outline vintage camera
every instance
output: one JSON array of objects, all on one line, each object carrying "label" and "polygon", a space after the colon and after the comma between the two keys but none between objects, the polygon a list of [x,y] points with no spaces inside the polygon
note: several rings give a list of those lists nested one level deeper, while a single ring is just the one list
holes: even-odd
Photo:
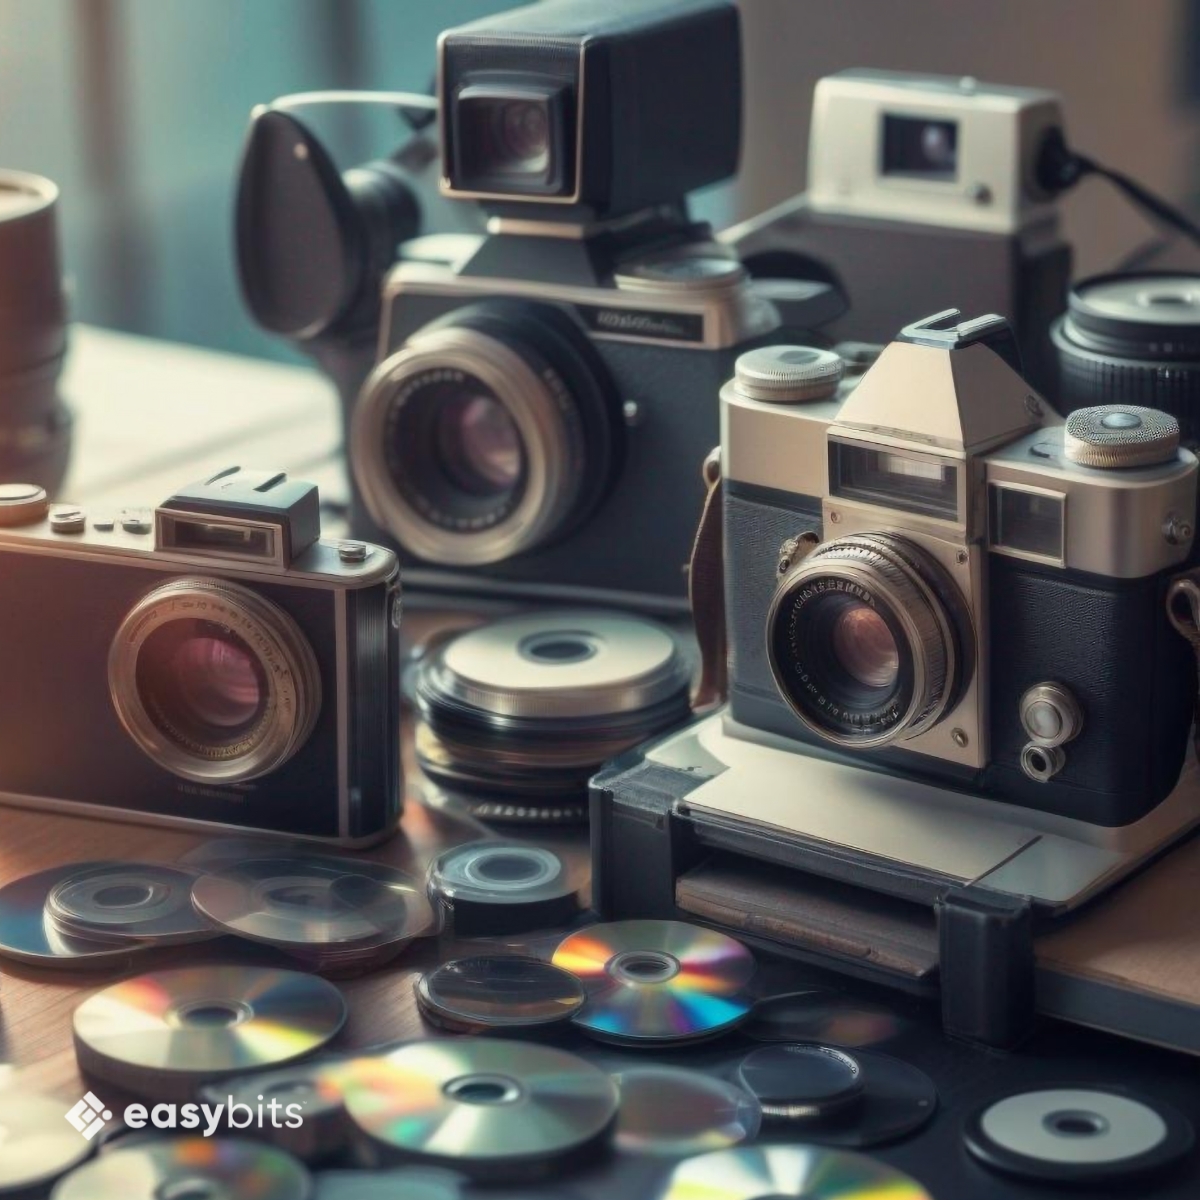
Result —
[{"label": "vintage camera", "polygon": [[180,490],[155,510],[48,507],[44,490],[22,484],[0,488],[0,615],[8,632],[0,683],[0,795],[6,803],[173,824],[246,827],[355,845],[378,841],[395,827],[400,807],[398,696],[400,607],[397,562],[391,551],[364,543],[320,541],[317,488],[281,474],[232,468]]},{"label": "vintage camera", "polygon": [[841,309],[843,301],[827,284],[787,280],[755,285],[730,250],[686,217],[685,193],[734,173],[740,145],[740,46],[737,8],[723,0],[595,3],[549,0],[445,32],[438,43],[442,194],[461,208],[488,214],[487,236],[403,244],[382,284],[377,351],[368,379],[359,342],[320,338],[319,359],[340,382],[353,480],[352,525],[357,535],[397,546],[410,588],[612,601],[654,608],[683,608],[687,554],[703,494],[697,467],[717,437],[716,393],[740,351],[770,340],[797,340]]},{"label": "vintage camera", "polygon": [[822,78],[815,88],[808,155],[807,192],[721,234],[757,275],[792,274],[835,282],[848,296],[849,312],[829,329],[835,338],[886,341],[918,311],[934,311],[950,301],[965,311],[999,312],[1010,320],[1022,351],[1027,377],[1044,394],[1052,396],[1056,373],[1048,326],[1065,307],[1071,267],[1070,248],[1060,235],[1056,197],[1070,182],[1056,171],[1064,153],[1062,112],[1057,95],[1045,90],[986,84],[973,79],[854,69]]},{"label": "vintage camera", "polygon": [[1194,671],[1186,646],[1168,620],[1166,589],[1192,552],[1198,460],[1179,446],[1179,424],[1160,411],[1122,404],[1079,410],[1064,423],[1023,381],[1012,330],[998,315],[965,322],[952,310],[907,327],[846,399],[787,404],[785,351],[774,351],[780,378],[758,383],[751,355],[722,393],[731,717],[736,721],[887,770],[1098,826],[1129,826],[1165,800],[1178,781],[1192,726]]}]

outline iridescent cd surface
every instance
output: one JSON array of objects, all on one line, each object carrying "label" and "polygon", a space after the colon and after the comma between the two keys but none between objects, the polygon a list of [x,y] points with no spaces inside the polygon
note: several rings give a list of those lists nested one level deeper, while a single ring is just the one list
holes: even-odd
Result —
[{"label": "iridescent cd surface", "polygon": [[525,955],[477,955],[451,961],[422,976],[414,987],[421,1010],[436,1023],[459,1029],[536,1027],[566,1021],[576,1015],[586,1002],[583,985],[575,976],[547,962]]},{"label": "iridescent cd surface", "polygon": [[52,1181],[87,1157],[91,1148],[89,1142],[64,1119],[64,1104],[59,1100],[14,1090],[0,1094],[0,1193],[31,1189]]},{"label": "iridescent cd surface", "polygon": [[151,943],[138,941],[88,940],[61,933],[46,912],[46,899],[52,888],[81,869],[107,865],[103,863],[71,863],[20,878],[0,888],[0,955],[39,966],[59,966],[67,968],[104,968],[127,962],[151,949]]},{"label": "iridescent cd surface", "polygon": [[284,1064],[320,1048],[339,1031],[347,1015],[344,999],[333,985],[317,977],[291,971],[242,967],[201,967],[149,973],[114,985],[85,1000],[74,1012],[75,1043],[81,1064],[101,1077],[132,1083],[143,1077],[178,1073],[201,1080],[229,1072],[246,1071]]},{"label": "iridescent cd surface", "polygon": [[808,1146],[775,1146],[718,1151],[691,1158],[677,1166],[659,1200],[783,1200],[786,1196],[804,1200],[933,1200],[920,1184],[886,1164],[866,1156]]},{"label": "iridescent cd surface", "polygon": [[166,1139],[108,1151],[62,1180],[51,1195],[53,1200],[190,1200],[194,1197],[206,1200],[311,1200],[313,1183],[305,1167],[289,1155],[277,1149],[242,1139],[190,1137]]},{"label": "iridescent cd surface", "polygon": [[409,1043],[382,1057],[357,1059],[328,1076],[329,1085],[340,1091],[347,1112],[356,1126],[377,1143],[398,1154],[474,1171],[543,1164],[554,1157],[579,1151],[605,1137],[617,1114],[617,1087],[607,1074],[573,1054],[542,1046],[484,1038]]},{"label": "iridescent cd surface", "polygon": [[378,945],[414,937],[429,930],[433,922],[432,908],[420,888],[407,876],[376,863],[315,856],[276,856],[222,864],[196,881],[191,895],[196,908],[217,927],[242,937],[286,948]]},{"label": "iridescent cd surface", "polygon": [[633,1153],[683,1157],[730,1147],[755,1138],[761,1125],[761,1108],[754,1098],[742,1089],[718,1078],[693,1070],[669,1067],[651,1067],[626,1070],[614,1075],[621,1098],[615,1144],[621,1149]]},{"label": "iridescent cd surface", "polygon": [[749,950],[734,938],[709,930],[676,921],[633,920],[593,926],[568,936],[555,951],[552,962],[580,978],[589,996],[575,1023],[597,1038],[625,1044],[693,1041],[717,1035],[741,1023],[752,1010],[752,1000],[744,991],[755,970],[755,961]]},{"label": "iridescent cd surface", "polygon": [[211,925],[194,910],[190,892],[199,872],[170,864],[114,862],[82,865],[50,888],[44,905],[57,929],[68,936],[151,940],[166,944],[203,940],[217,936]]}]

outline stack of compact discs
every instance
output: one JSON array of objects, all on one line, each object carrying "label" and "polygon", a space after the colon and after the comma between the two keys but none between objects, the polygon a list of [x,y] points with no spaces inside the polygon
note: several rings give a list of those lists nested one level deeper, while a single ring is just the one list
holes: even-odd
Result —
[{"label": "stack of compact discs", "polygon": [[283,1066],[321,1048],[340,1031],[347,1014],[342,994],[329,982],[300,972],[239,967],[211,967],[170,970],[135,977],[96,993],[77,1007],[73,1021],[76,1058],[83,1073],[153,1100],[190,1099],[200,1085],[245,1072]]},{"label": "stack of compact discs", "polygon": [[589,997],[574,1021],[579,1028],[597,1039],[630,1046],[652,1046],[697,1042],[721,1035],[745,1021],[754,1005],[746,989],[755,970],[754,956],[740,942],[721,933],[676,921],[631,920],[593,926],[567,936],[555,952],[552,962],[580,978]]},{"label": "stack of compact discs", "polygon": [[142,1142],[107,1152],[63,1178],[51,1194],[51,1200],[250,1200],[312,1200],[313,1182],[305,1166],[284,1152],[269,1146],[241,1140],[198,1137],[181,1137]]},{"label": "stack of compact discs", "polygon": [[539,959],[521,955],[480,955],[448,962],[419,978],[413,988],[422,1014],[439,1027],[458,1032],[526,1030],[554,1025],[570,1020],[582,1009],[586,998],[582,983],[567,971]]},{"label": "stack of compact discs", "polygon": [[928,1193],[915,1180],[888,1165],[862,1155],[810,1146],[772,1146],[721,1150],[689,1158],[676,1167],[659,1200],[769,1200],[868,1200],[873,1197],[890,1200],[932,1200]]},{"label": "stack of compact discs", "polygon": [[544,929],[569,923],[581,910],[579,893],[586,881],[581,872],[571,870],[562,858],[551,849],[510,841],[487,841],[458,846],[442,854],[431,865],[428,875],[428,895],[439,908],[443,927],[459,937],[493,936]]},{"label": "stack of compact discs", "polygon": [[688,717],[691,670],[675,637],[667,629],[641,618],[591,611],[567,612],[510,617],[467,631],[436,646],[418,668],[413,694],[422,719],[415,736],[417,757],[426,775],[475,815],[488,820],[537,821],[586,820],[587,780],[605,760]]},{"label": "stack of compact discs", "polygon": [[0,954],[38,966],[111,968],[128,964],[157,947],[197,941],[217,936],[217,931],[192,909],[191,892],[197,873],[189,868],[170,864],[107,861],[74,863],[26,876],[0,888]]},{"label": "stack of compact discs", "polygon": [[218,930],[250,940],[270,944],[322,971],[361,970],[391,959],[413,939],[433,932],[434,913],[422,889],[406,874],[382,864],[332,855],[282,853],[216,864],[198,878],[192,889],[192,901],[197,911]]},{"label": "stack of compact discs", "polygon": [[618,1088],[606,1073],[573,1054],[543,1046],[485,1038],[407,1043],[383,1057],[355,1059],[328,1075],[326,1085],[336,1090],[366,1147],[384,1164],[394,1160],[419,1161],[435,1166],[447,1166],[490,1181],[547,1173],[567,1159],[573,1162],[607,1142],[617,1118]]}]

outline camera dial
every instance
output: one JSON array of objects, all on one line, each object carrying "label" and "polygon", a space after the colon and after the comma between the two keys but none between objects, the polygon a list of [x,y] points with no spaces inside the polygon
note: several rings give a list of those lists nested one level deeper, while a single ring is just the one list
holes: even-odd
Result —
[{"label": "camera dial", "polygon": [[531,306],[481,305],[459,311],[413,336],[368,379],[352,420],[350,462],[371,516],[417,559],[458,567],[499,562],[555,539],[590,512],[608,486],[621,449],[621,416],[605,384],[606,372],[589,344],[560,313]]},{"label": "camera dial", "polygon": [[841,538],[821,545],[782,577],[767,615],[768,660],[782,697],[810,730],[832,744],[859,749],[877,747],[916,736],[937,724],[957,699],[965,673],[963,623],[968,620],[952,584],[937,563],[907,539],[887,534],[865,534]]},{"label": "camera dial", "polygon": [[161,766],[181,778],[210,783],[231,783],[253,779],[273,771],[287,761],[306,741],[320,712],[320,674],[313,651],[291,617],[266,599],[236,584],[205,578],[180,578],[153,590],[135,605],[122,621],[112,642],[109,659],[109,692],[124,729],[146,754]]}]

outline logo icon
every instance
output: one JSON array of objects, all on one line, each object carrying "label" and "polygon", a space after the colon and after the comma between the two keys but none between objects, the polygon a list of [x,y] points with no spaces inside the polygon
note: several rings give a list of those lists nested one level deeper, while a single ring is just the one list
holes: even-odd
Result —
[{"label": "logo icon", "polygon": [[112,1112],[106,1109],[103,1103],[94,1093],[89,1092],[65,1114],[65,1118],[88,1142],[103,1129],[106,1122],[112,1119]]}]

